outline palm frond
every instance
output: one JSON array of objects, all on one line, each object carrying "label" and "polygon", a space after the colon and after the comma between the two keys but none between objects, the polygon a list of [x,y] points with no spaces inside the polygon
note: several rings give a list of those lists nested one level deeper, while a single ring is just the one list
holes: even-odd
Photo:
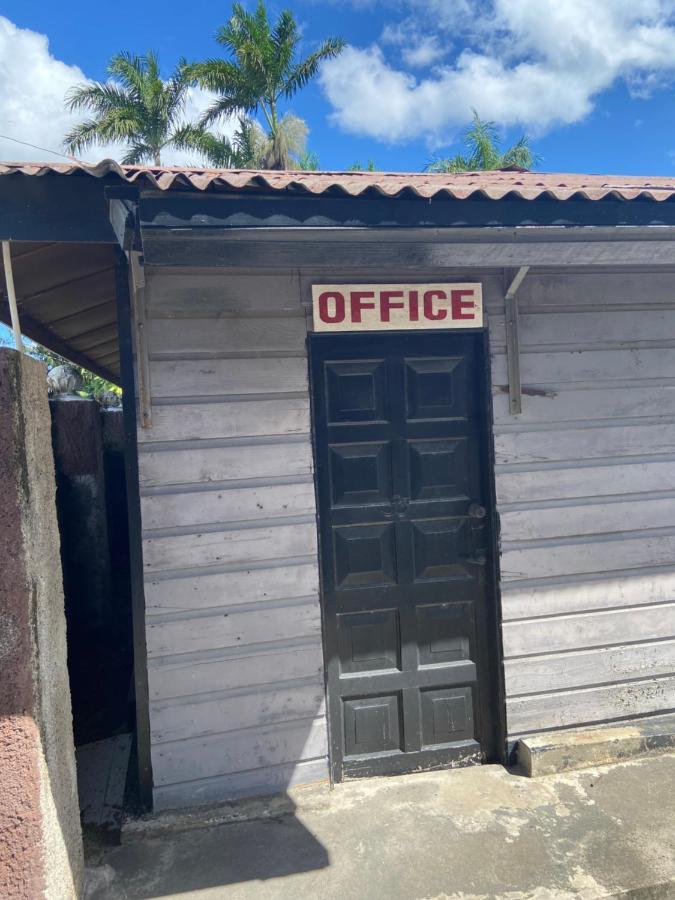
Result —
[{"label": "palm frond", "polygon": [[208,164],[218,168],[231,168],[234,164],[235,151],[230,140],[224,135],[217,135],[197,126],[189,124],[180,128],[172,135],[171,144],[178,149],[196,152],[205,159]]},{"label": "palm frond", "polygon": [[157,152],[154,148],[141,141],[133,141],[129,147],[122,159],[122,165],[139,165],[146,162],[154,162]]},{"label": "palm frond", "polygon": [[288,99],[299,90],[305,87],[316,75],[320,64],[323,60],[336,57],[344,49],[345,41],[339,38],[332,38],[325,41],[317,51],[289,69],[284,80],[283,93]]},{"label": "palm frond", "polygon": [[63,144],[66,150],[72,154],[76,154],[86,149],[98,141],[98,121],[94,119],[90,119],[79,123],[72,128],[64,137]]},{"label": "palm frond", "polygon": [[146,73],[146,62],[145,57],[134,54],[128,51],[123,51],[111,58],[107,70],[112,77],[118,79],[138,100],[142,96],[144,80]]},{"label": "palm frond", "polygon": [[270,169],[289,169],[305,151],[308,128],[304,120],[288,112],[279,120],[275,133],[268,136],[262,157],[263,168]]},{"label": "palm frond", "polygon": [[127,91],[118,85],[111,83],[96,83],[76,85],[67,92],[65,100],[66,108],[70,111],[76,111],[82,109],[92,110],[100,115],[104,115],[112,109],[123,106],[131,107],[134,101]]}]

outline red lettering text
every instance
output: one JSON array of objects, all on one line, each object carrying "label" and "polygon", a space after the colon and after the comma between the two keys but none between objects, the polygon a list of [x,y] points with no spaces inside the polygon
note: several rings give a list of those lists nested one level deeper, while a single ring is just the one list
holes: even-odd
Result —
[{"label": "red lettering text", "polygon": [[444,291],[436,290],[431,290],[424,293],[423,302],[424,315],[426,319],[433,320],[441,320],[447,318],[448,310],[444,308],[434,310],[433,302],[435,299],[442,300],[446,300],[447,296]]},{"label": "red lettering text", "polygon": [[391,321],[390,316],[390,311],[393,309],[404,309],[406,305],[402,302],[392,302],[392,297],[403,298],[403,291],[382,291],[380,295],[380,318],[382,322],[387,322]]},{"label": "red lettering text", "polygon": [[358,323],[362,322],[361,312],[366,309],[375,309],[375,302],[365,302],[366,298],[375,298],[375,291],[354,291],[350,293],[351,315],[352,321]]},{"label": "red lettering text", "polygon": [[[467,296],[474,297],[474,290],[468,290],[451,290],[451,302],[452,316],[453,320],[460,319],[475,319],[475,303],[473,300],[469,301],[462,300],[462,297]],[[471,310],[471,312],[464,313],[464,310]]]},{"label": "red lettering text", "polygon": [[[345,297],[339,292],[324,292],[320,294],[318,303],[320,320],[326,323],[339,323],[345,320]],[[333,312],[330,312],[329,303],[332,299],[334,305]]]},{"label": "red lettering text", "polygon": [[409,292],[409,313],[411,321],[419,321],[419,312],[418,291],[414,290]]}]

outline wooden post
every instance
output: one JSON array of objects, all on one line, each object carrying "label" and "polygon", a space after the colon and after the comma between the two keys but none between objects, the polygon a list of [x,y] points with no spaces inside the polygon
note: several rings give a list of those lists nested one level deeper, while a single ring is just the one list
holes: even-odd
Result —
[{"label": "wooden post", "polygon": [[132,286],[132,299],[134,334],[134,342],[138,368],[138,392],[141,428],[146,429],[152,427],[152,414],[149,363],[146,328],[145,301],[145,276],[139,252],[130,250],[129,255]]},{"label": "wooden post", "polygon": [[25,351],[22,339],[16,298],[11,257],[10,245],[10,241],[2,241],[2,248],[3,262],[8,301],[10,308],[10,314],[16,349],[21,352]]}]

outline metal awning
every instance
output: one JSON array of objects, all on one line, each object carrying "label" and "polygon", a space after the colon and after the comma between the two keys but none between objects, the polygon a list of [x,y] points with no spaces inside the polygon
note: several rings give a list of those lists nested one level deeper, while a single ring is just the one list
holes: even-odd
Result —
[{"label": "metal awning", "polygon": [[[115,293],[114,244],[101,244],[12,242],[10,246],[20,324],[23,334],[71,360],[116,383],[120,381],[120,370]],[[0,321],[10,325],[9,305],[4,297],[0,309]],[[4,270],[0,283],[4,286]]]}]

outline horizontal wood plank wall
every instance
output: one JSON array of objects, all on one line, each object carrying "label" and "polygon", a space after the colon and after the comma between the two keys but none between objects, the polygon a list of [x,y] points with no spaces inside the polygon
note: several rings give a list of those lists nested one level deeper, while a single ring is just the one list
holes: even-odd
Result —
[{"label": "horizontal wood plank wall", "polygon": [[163,809],[245,795],[283,791],[287,786],[328,777],[314,495],[305,340],[306,328],[298,278],[288,274],[266,274],[178,272],[146,269],[153,428],[139,431],[153,773],[156,808]]},{"label": "horizontal wood plank wall", "polygon": [[509,415],[503,303],[488,301],[494,400],[497,498],[501,522],[502,609],[509,736],[634,717],[675,708],[675,279],[673,274],[643,271],[563,273],[530,271],[519,291],[523,408],[520,416]]},{"label": "horizontal wood plank wall", "polygon": [[[326,734],[305,339],[312,282],[326,274],[147,269],[153,429],[139,433],[155,796],[158,809],[265,791],[326,776]],[[439,270],[419,273],[419,280],[482,280],[489,321],[493,374],[497,500],[501,521],[502,606],[509,736],[640,715],[675,708],[675,277],[672,272],[530,272],[519,292],[523,412],[514,418],[508,411],[502,272]],[[378,281],[372,270],[335,273],[331,282]],[[388,271],[379,281],[410,281],[411,274]]]}]

